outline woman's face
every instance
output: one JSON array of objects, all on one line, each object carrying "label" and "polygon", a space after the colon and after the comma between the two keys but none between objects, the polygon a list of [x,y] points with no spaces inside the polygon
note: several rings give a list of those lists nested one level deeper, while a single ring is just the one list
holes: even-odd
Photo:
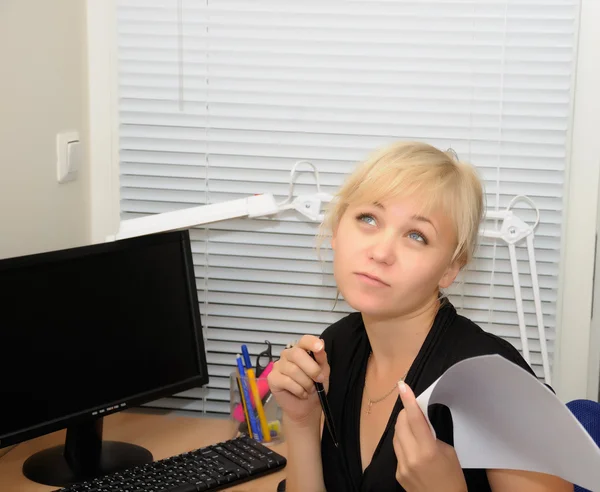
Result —
[{"label": "woman's face", "polygon": [[439,209],[425,217],[420,214],[420,201],[416,197],[386,200],[381,203],[351,206],[345,211],[332,238],[332,247],[334,251],[334,274],[338,288],[350,306],[368,316],[378,319],[405,316],[418,311],[437,297],[439,288],[447,288],[454,280],[460,269],[460,265],[452,260],[457,241],[454,225],[449,217]]}]

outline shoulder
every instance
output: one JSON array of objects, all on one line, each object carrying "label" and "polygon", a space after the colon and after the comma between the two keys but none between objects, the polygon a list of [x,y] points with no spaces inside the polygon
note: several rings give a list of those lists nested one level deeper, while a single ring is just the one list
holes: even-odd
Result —
[{"label": "shoulder", "polygon": [[369,342],[366,339],[365,325],[363,324],[362,315],[356,312],[345,316],[326,328],[321,335],[321,339],[325,342],[325,350],[329,363],[332,367],[337,365],[342,360],[349,360],[364,348],[364,344]]},{"label": "shoulder", "polygon": [[448,330],[445,332],[446,338],[444,345],[453,347],[451,351],[452,355],[451,365],[465,359],[483,355],[490,355],[494,354],[499,355],[518,365],[532,374],[535,374],[530,366],[521,355],[519,351],[508,341],[498,336],[486,331],[469,319],[461,315],[457,314]]},{"label": "shoulder", "polygon": [[328,353],[337,345],[347,345],[341,342],[355,337],[352,336],[364,331],[365,328],[362,319],[362,315],[359,313],[352,313],[345,316],[326,328],[321,335],[321,337],[325,343],[325,349]]}]

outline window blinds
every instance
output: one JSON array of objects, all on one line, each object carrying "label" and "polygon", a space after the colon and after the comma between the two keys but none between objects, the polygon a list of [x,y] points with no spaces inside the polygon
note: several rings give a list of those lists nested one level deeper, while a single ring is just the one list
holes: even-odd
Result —
[{"label": "window blinds", "polygon": [[[504,209],[515,195],[525,194],[535,201],[542,214],[534,242],[550,359],[554,348],[564,186],[576,45],[578,0],[464,0],[460,1],[290,0],[120,0],[117,5],[121,219],[270,192],[282,199],[287,196],[290,170],[297,160],[309,160],[318,167],[323,191],[333,193],[353,167],[373,149],[394,140],[423,140],[444,149],[452,147],[462,159],[475,163],[485,184],[488,209]],[[234,219],[192,230],[194,258],[210,375],[209,387],[182,393],[159,401],[153,405],[209,412],[229,412],[228,376],[244,342],[255,356],[269,339],[277,355],[285,343],[307,333],[316,334],[351,310],[342,300],[333,306],[336,293],[327,249],[322,263],[315,252],[316,226],[291,211],[274,219]],[[521,348],[508,250],[501,241],[484,240],[472,265],[448,294],[460,312]],[[543,375],[526,249],[518,246],[517,252],[532,362],[538,375]],[[296,193],[315,192],[311,175],[298,178]],[[525,207],[517,215],[532,222],[535,214]]]}]

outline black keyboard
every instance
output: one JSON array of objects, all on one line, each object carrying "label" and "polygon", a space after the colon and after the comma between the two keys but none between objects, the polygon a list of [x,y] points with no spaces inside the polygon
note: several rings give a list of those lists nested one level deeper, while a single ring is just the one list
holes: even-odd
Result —
[{"label": "black keyboard", "polygon": [[59,492],[190,492],[215,491],[272,473],[284,467],[287,459],[245,435],[237,438],[161,460],[127,469],[64,488]]}]

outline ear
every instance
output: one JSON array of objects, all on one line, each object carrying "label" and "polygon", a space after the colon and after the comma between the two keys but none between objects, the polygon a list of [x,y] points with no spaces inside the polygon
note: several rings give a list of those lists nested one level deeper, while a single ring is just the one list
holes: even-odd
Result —
[{"label": "ear", "polygon": [[448,268],[440,280],[439,284],[439,288],[444,289],[448,288],[455,280],[462,267],[461,263],[458,261],[454,261]]}]

